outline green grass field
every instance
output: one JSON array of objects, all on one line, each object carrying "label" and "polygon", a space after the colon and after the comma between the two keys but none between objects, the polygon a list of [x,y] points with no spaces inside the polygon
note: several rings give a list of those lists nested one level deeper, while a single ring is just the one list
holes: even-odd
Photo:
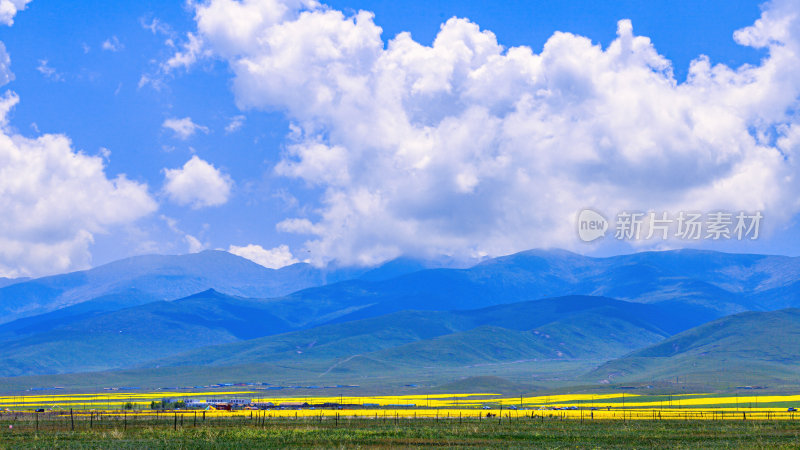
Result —
[{"label": "green grass field", "polygon": [[614,421],[542,420],[523,419],[513,420],[462,420],[324,419],[273,419],[266,422],[242,417],[217,417],[195,423],[187,418],[182,422],[170,415],[135,420],[118,418],[98,420],[83,416],[71,422],[68,416],[40,416],[37,423],[34,414],[23,415],[5,415],[0,418],[0,448],[264,448],[307,447],[322,448],[345,447],[404,447],[413,446],[502,448],[530,446],[552,448],[574,447],[623,448],[663,447],[674,448],[791,448],[800,446],[800,422],[788,421]]}]

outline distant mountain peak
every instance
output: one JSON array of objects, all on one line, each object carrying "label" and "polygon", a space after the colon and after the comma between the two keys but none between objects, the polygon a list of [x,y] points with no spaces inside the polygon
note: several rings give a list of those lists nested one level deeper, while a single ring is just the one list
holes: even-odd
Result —
[{"label": "distant mountain peak", "polygon": [[235,296],[226,294],[217,290],[213,288],[210,288],[196,293],[177,300],[176,301],[190,300],[195,299],[217,299],[230,298]]}]

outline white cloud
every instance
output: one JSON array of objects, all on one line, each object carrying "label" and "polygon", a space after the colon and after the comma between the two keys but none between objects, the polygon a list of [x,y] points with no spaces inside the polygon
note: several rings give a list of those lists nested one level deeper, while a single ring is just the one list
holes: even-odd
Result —
[{"label": "white cloud", "polygon": [[26,6],[32,0],[0,0],[0,24],[4,24],[9,26],[13,25],[14,16],[20,11],[24,10]]},{"label": "white cloud", "polygon": [[[90,156],[72,149],[70,139],[63,135],[46,134],[36,138],[28,138],[13,132],[8,123],[8,115],[19,100],[17,95],[9,91],[0,98],[0,194],[0,276],[39,276],[87,267],[91,261],[90,247],[96,234],[109,232],[110,227],[128,225],[156,210],[158,205],[149,195],[147,185],[129,180],[122,174],[110,180],[105,173],[104,156]],[[29,0],[0,0],[0,23],[11,26],[16,13],[24,9]],[[0,41],[0,86],[14,79],[10,69],[10,59],[4,45]],[[47,65],[47,60],[41,60],[37,69],[47,77],[57,81],[63,80],[63,76]],[[30,126],[38,133],[38,129],[34,123]]]},{"label": "white cloud", "polygon": [[287,158],[279,162],[275,169],[278,174],[304,179],[314,184],[323,185],[346,185],[350,183],[348,154],[346,149],[340,146],[331,147],[321,142],[304,141],[297,144],[289,146],[287,150]]},{"label": "white cloud", "polygon": [[180,118],[168,118],[163,122],[162,127],[172,130],[178,139],[185,140],[192,136],[198,131],[208,134],[209,130],[207,127],[194,123],[190,117]]},{"label": "white cloud", "polygon": [[178,226],[178,221],[175,219],[161,214],[160,219],[163,220],[171,231],[181,236],[186,244],[189,253],[197,253],[209,247],[210,246],[193,235],[185,232]]},{"label": "white cloud", "polygon": [[149,23],[148,23],[143,16],[140,20],[140,24],[144,29],[149,30],[152,34],[156,35],[161,34],[168,36],[172,36],[173,32],[170,26],[157,18],[152,18]]},{"label": "white cloud", "polygon": [[137,85],[139,89],[143,88],[145,86],[150,85],[153,89],[157,91],[161,91],[165,87],[165,83],[161,78],[146,74],[141,75]]},{"label": "white cloud", "polygon": [[110,38],[105,40],[102,44],[102,49],[107,51],[116,52],[120,51],[120,50],[124,49],[124,45],[121,43],[116,35],[115,35]]},{"label": "white cloud", "polygon": [[201,241],[192,235],[186,234],[185,239],[189,247],[189,253],[196,253],[201,251],[205,249],[206,247]]},{"label": "white cloud", "polygon": [[311,2],[264,0],[213,0],[196,5],[196,55],[208,50],[228,63],[234,74],[233,91],[239,107],[284,111],[297,126],[276,173],[301,179],[323,191],[317,215],[286,220],[278,228],[311,234],[307,246],[317,258],[369,264],[401,254],[497,255],[539,246],[577,247],[573,220],[580,209],[588,206],[612,214],[622,210],[763,210],[774,227],[800,211],[798,174],[800,73],[800,1],[777,0],[766,5],[759,22],[734,34],[738,44],[766,48],[769,54],[759,64],[732,68],[699,56],[691,65],[686,83],[675,81],[670,61],[661,56],[647,37],[634,35],[630,21],[619,21],[616,39],[605,49],[575,34],[556,32],[538,54],[528,47],[503,48],[493,34],[466,20],[453,18],[444,23],[431,47],[415,42],[407,32],[384,43],[369,11],[349,15]]},{"label": "white cloud", "polygon": [[161,68],[164,73],[168,73],[179,68],[187,68],[194,64],[198,59],[208,55],[208,51],[204,49],[202,41],[193,33],[188,33],[182,51],[178,52],[165,62]]},{"label": "white cloud", "polygon": [[[23,10],[31,0],[0,0],[0,24],[4,24],[9,26],[13,25],[13,19],[17,12]],[[3,42],[0,42],[0,87],[14,80],[14,75],[10,68],[11,63],[9,54]]]},{"label": "white cloud", "polygon": [[250,260],[267,268],[276,269],[293,264],[300,262],[292,255],[288,245],[283,245],[270,249],[265,249],[259,245],[251,244],[243,247],[230,245],[228,252]]},{"label": "white cloud", "polygon": [[9,55],[3,42],[0,42],[0,87],[14,80],[14,75],[10,68],[11,63]]},{"label": "white cloud", "polygon": [[233,183],[229,176],[195,155],[180,169],[165,169],[165,181],[164,190],[170,200],[180,205],[189,205],[193,208],[197,209],[205,207],[222,205],[228,201]]},{"label": "white cloud", "polygon": [[244,115],[238,115],[233,117],[229,123],[225,128],[226,133],[232,133],[238,131],[243,126],[246,119]]},{"label": "white cloud", "polygon": [[179,69],[187,69],[193,65],[199,60],[209,57],[212,53],[205,46],[202,40],[194,33],[187,33],[185,38],[181,43],[176,34],[170,27],[154,18],[150,25],[140,18],[141,25],[155,34],[161,34],[168,36],[163,43],[171,49],[179,49],[168,59],[158,64],[156,68],[148,73],[142,74],[138,84],[140,88],[149,85],[158,92],[165,86],[165,80],[170,78],[173,72]]},{"label": "white cloud", "polygon": [[19,100],[15,94],[7,92],[0,100],[0,193],[0,260],[0,276],[35,276],[86,267],[92,261],[89,249],[95,234],[108,232],[111,226],[128,224],[157,210],[157,204],[150,196],[146,185],[129,180],[123,174],[111,179],[106,176],[103,158],[72,150],[70,141],[66,136],[46,134],[32,140],[8,131],[7,114]]},{"label": "white cloud", "polygon": [[63,75],[55,70],[53,67],[49,66],[47,58],[39,61],[39,65],[37,66],[37,70],[41,73],[47,78],[54,81],[63,81]]}]

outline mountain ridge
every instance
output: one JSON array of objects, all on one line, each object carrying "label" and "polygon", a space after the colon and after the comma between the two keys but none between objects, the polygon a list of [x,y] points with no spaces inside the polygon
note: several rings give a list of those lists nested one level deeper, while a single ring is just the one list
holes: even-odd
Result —
[{"label": "mountain ridge", "polygon": [[739,382],[747,378],[765,380],[773,380],[782,377],[784,382],[800,369],[800,308],[788,308],[775,311],[749,311],[724,317],[677,334],[660,342],[605,363],[589,374],[590,378],[614,381],[651,380],[670,379],[677,376],[701,379],[730,380],[734,374],[740,377]]},{"label": "mountain ridge", "polygon": [[[475,310],[437,311],[401,311],[382,316],[341,323],[335,322],[317,327],[206,348],[202,348],[151,363],[160,367],[174,365],[214,365],[254,363],[273,361],[300,361],[312,359],[346,358],[358,354],[369,354],[378,359],[393,359],[386,352],[406,351],[417,354],[437,340],[446,339],[451,347],[458,347],[458,334],[467,336],[474,340],[475,330],[484,327],[506,330],[499,334],[515,335],[524,342],[540,339],[534,331],[549,324],[551,328],[544,328],[541,334],[566,335],[556,328],[567,329],[560,324],[569,319],[580,321],[586,330],[598,330],[615,320],[625,328],[638,330],[635,334],[628,333],[628,341],[608,336],[613,343],[583,342],[584,348],[615,347],[611,354],[618,356],[636,347],[640,338],[649,343],[701,323],[704,319],[672,314],[659,306],[633,303],[600,297],[570,296],[500,305]],[[589,351],[580,349],[576,355],[586,357]],[[403,346],[417,346],[417,350],[403,350]],[[606,355],[594,355],[601,358]]]}]

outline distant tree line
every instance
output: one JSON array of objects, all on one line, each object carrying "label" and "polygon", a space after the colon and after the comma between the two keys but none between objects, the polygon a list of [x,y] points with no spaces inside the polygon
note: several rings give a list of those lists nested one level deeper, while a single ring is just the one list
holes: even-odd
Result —
[{"label": "distant tree line", "polygon": [[152,401],[150,405],[150,409],[155,410],[164,410],[181,409],[186,407],[186,403],[182,400],[174,401],[170,401],[167,399],[163,399],[159,401]]}]

